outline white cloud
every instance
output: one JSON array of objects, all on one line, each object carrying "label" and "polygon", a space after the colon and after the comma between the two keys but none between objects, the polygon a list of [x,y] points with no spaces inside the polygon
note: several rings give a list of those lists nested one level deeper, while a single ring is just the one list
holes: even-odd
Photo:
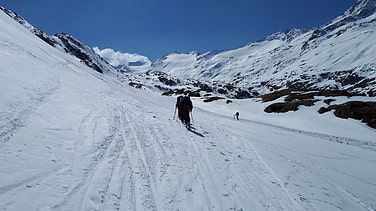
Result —
[{"label": "white cloud", "polygon": [[141,62],[149,65],[151,64],[150,60],[146,57],[141,55],[135,54],[123,53],[119,51],[116,51],[116,52],[112,49],[108,48],[101,50],[97,47],[94,47],[93,50],[99,55],[111,64],[112,66],[127,65],[130,63],[128,62]]}]

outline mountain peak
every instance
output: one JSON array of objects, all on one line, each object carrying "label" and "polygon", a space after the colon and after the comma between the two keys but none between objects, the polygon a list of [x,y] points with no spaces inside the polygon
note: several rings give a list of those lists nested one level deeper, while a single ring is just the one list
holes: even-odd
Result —
[{"label": "mountain peak", "polygon": [[290,42],[293,39],[300,35],[310,31],[312,29],[294,29],[288,30],[286,29],[268,36],[267,37],[255,42],[265,41],[278,40]]},{"label": "mountain peak", "polygon": [[210,54],[204,54],[196,59],[185,56],[171,56],[152,65],[154,70],[171,74],[181,79],[194,79],[225,83],[244,88],[253,93],[263,94],[268,92],[285,88],[345,90],[351,92],[372,96],[376,96],[375,71],[375,35],[376,17],[375,12],[376,0],[359,0],[356,4],[334,20],[317,28],[284,30],[273,34],[261,40],[250,43],[242,48]]},{"label": "mountain peak", "polygon": [[376,1],[374,0],[360,0],[353,5],[350,9],[345,12],[345,16],[352,16],[356,18],[356,19],[363,18],[367,17],[375,13],[376,9]]}]

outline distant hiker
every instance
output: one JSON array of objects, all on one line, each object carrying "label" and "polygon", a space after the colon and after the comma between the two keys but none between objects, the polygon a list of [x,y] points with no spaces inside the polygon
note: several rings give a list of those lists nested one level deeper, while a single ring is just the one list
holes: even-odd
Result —
[{"label": "distant hiker", "polygon": [[176,107],[178,110],[178,116],[182,123],[188,128],[190,128],[190,118],[189,114],[192,110],[193,106],[189,96],[180,96],[177,98]]},{"label": "distant hiker", "polygon": [[239,120],[239,112],[236,112],[234,116],[236,120]]}]

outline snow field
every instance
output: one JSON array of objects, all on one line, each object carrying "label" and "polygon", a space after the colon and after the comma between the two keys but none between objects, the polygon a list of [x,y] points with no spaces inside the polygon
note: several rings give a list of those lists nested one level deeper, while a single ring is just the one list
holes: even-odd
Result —
[{"label": "snow field", "polygon": [[[93,71],[72,57],[49,46],[0,12],[0,91],[0,179],[0,210],[189,210],[375,210],[376,182],[376,158],[374,144],[375,131],[356,121],[336,119],[329,113],[320,118],[304,109],[284,115],[269,115],[259,111],[266,105],[250,100],[237,101],[227,106],[221,101],[205,104],[195,99],[193,114],[195,131],[188,131],[174,117],[175,97],[163,97],[158,93],[135,89],[120,82],[110,74],[102,75]],[[233,121],[232,116],[236,110],[240,111],[240,121]],[[305,124],[307,117],[311,122]]]}]

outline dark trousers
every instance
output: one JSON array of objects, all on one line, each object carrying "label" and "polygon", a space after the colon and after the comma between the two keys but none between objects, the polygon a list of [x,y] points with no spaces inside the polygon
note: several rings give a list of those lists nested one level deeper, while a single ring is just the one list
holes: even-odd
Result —
[{"label": "dark trousers", "polygon": [[191,111],[183,109],[179,109],[178,112],[179,119],[180,119],[182,123],[186,125],[189,124],[190,124],[190,119],[189,112]]}]

